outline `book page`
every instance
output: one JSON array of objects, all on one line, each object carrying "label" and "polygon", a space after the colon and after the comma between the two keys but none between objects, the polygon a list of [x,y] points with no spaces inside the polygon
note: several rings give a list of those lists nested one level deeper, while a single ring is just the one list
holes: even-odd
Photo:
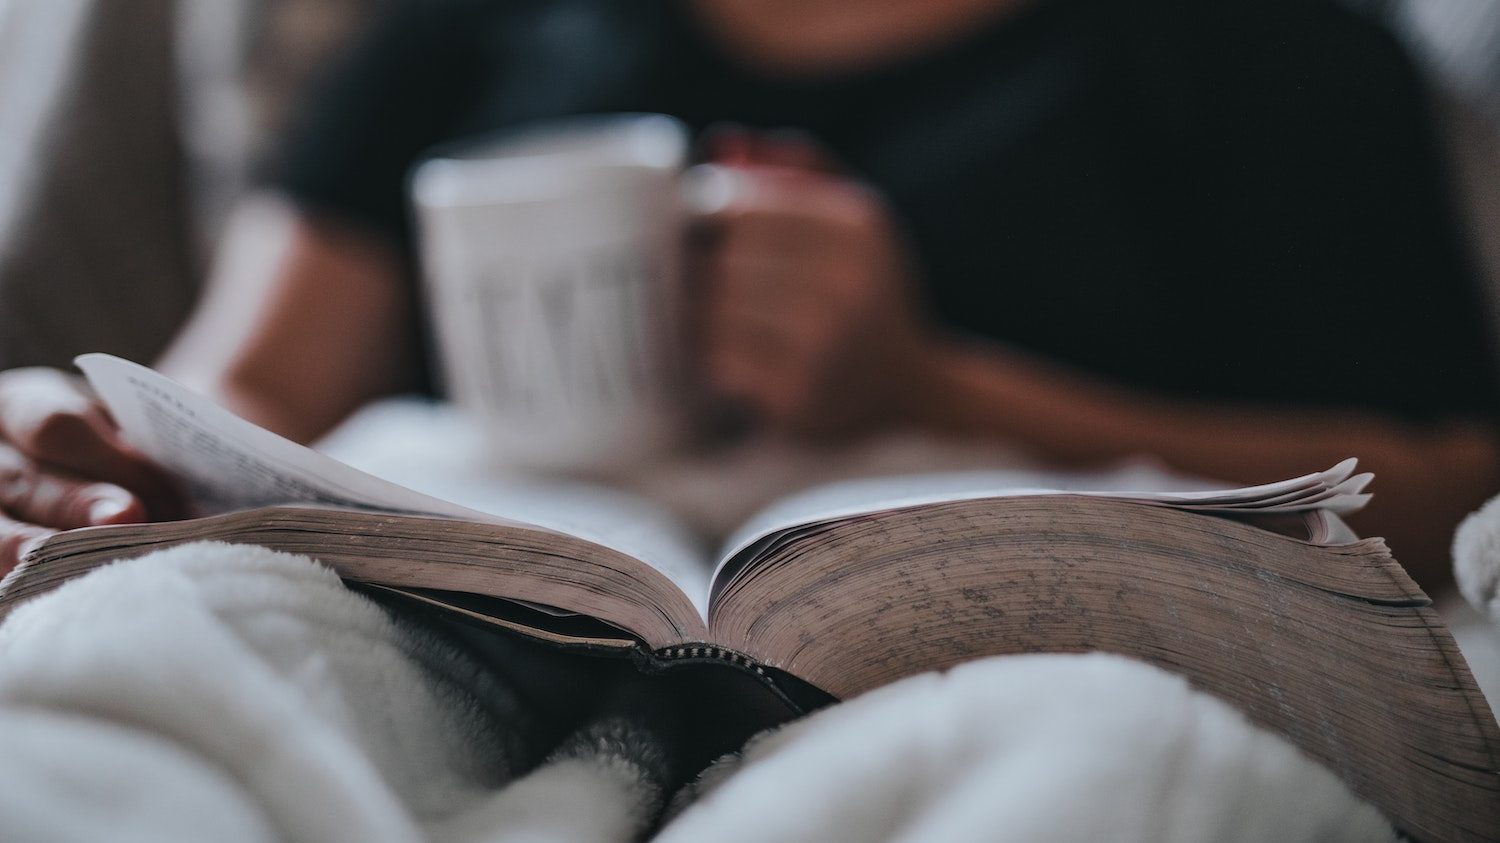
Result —
[{"label": "book page", "polygon": [[602,545],[644,562],[667,576],[690,600],[706,622],[712,560],[709,553],[669,512],[641,497],[582,482],[537,479],[495,480],[460,490],[445,489],[445,497],[486,512],[498,513]]},{"label": "book page", "polygon": [[285,503],[307,503],[447,516],[472,520],[496,520],[491,516],[410,490],[361,472],[236,416],[219,405],[148,368],[106,354],[86,354],[75,361],[110,412],[128,442],[186,483],[190,501],[201,515]]},{"label": "book page", "polygon": [[706,609],[708,583],[714,561],[711,550],[668,509],[644,496],[579,479],[506,472],[485,455],[484,431],[451,405],[408,397],[382,400],[365,407],[316,444],[319,450],[346,464],[410,489],[483,512],[498,514],[589,540],[643,561],[665,574],[702,610]]},{"label": "book page", "polygon": [[[622,552],[663,573],[702,611],[706,605],[710,566],[706,557],[662,511],[582,484],[494,483],[448,484],[440,498],[371,474],[263,429],[151,369],[109,355],[89,353],[76,361],[132,445],[185,482],[198,515],[280,504],[314,504],[442,516],[564,533]],[[433,437],[433,431],[408,430],[413,438]]]},{"label": "book page", "polygon": [[[1374,475],[1355,474],[1356,460],[1348,459],[1327,470],[1282,481],[1250,487],[1214,488],[1198,481],[1157,472],[1134,470],[1104,473],[1059,473],[1032,471],[983,471],[917,475],[846,482],[817,488],[786,498],[752,518],[726,542],[713,578],[716,589],[722,573],[782,540],[823,524],[872,513],[928,504],[1022,495],[1073,494],[1116,498],[1226,515],[1240,513],[1260,515],[1301,514],[1318,511],[1344,515],[1362,508],[1371,496],[1363,491]],[[1329,537],[1353,536],[1346,526],[1338,530],[1331,521],[1317,521]]]}]

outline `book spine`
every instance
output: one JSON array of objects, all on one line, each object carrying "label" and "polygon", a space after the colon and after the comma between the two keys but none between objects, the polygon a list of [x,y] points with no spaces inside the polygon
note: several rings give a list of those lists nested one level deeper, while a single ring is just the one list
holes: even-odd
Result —
[{"label": "book spine", "polygon": [[648,663],[645,667],[651,671],[664,671],[696,664],[703,665],[730,666],[752,677],[774,693],[776,697],[798,714],[805,714],[834,702],[833,697],[790,674],[767,666],[750,656],[725,647],[703,643],[670,646],[645,652]]},{"label": "book spine", "polygon": [[653,657],[664,662],[705,661],[725,662],[755,674],[764,680],[769,681],[773,679],[764,666],[751,657],[724,647],[703,644],[705,645],[685,645],[653,650]]}]

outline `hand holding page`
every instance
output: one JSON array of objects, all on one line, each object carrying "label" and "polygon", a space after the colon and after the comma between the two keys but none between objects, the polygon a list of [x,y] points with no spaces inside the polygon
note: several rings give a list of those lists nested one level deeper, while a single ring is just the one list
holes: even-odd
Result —
[{"label": "hand holding page", "polygon": [[681,539],[664,529],[650,530],[638,508],[609,505],[600,494],[573,496],[571,517],[563,516],[563,502],[553,501],[551,518],[540,501],[529,501],[524,511],[545,516],[538,519],[516,519],[463,506],[401,486],[358,470],[251,423],[151,369],[107,354],[88,354],[76,361],[129,442],[187,484],[191,503],[204,515],[282,504],[307,504],[429,515],[558,531],[601,543],[646,561],[699,600],[706,599],[708,568]]},{"label": "hand holding page", "polygon": [[440,515],[487,521],[492,516],[429,497],[361,472],[242,419],[218,405],[150,369],[110,355],[94,353],[81,356],[75,361],[112,415],[127,440],[148,457],[186,482],[191,501],[205,514],[291,502]]}]

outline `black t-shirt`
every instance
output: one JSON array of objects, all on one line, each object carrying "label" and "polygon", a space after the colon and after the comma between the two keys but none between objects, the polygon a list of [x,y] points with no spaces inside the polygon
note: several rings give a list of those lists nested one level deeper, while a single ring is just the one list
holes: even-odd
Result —
[{"label": "black t-shirt", "polygon": [[1419,80],[1394,42],[1375,26],[1320,0],[1135,0],[1041,0],[1016,16],[966,34],[943,48],[870,71],[812,79],[753,72],[729,59],[698,26],[687,3],[668,0],[411,0],[391,5],[321,89],[271,170],[273,183],[305,206],[373,229],[409,250],[407,173],[431,145],[549,118],[598,112],[662,112],[700,129],[720,121],[807,131],[889,199],[914,249],[928,307],[950,329],[987,336],[1133,387],[1206,399],[1379,409],[1415,419],[1500,412],[1500,400],[1476,274],[1455,216]]}]

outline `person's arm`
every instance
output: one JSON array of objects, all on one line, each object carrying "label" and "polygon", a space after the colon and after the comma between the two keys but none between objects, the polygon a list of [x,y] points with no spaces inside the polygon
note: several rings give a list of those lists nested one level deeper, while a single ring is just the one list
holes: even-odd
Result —
[{"label": "person's arm", "polygon": [[[312,218],[281,203],[267,201],[236,214],[227,248],[200,308],[160,365],[169,373],[210,394],[246,418],[304,443],[327,430],[364,402],[408,385],[414,359],[408,289],[397,253],[376,237]],[[172,480],[122,440],[109,416],[75,376],[48,369],[0,371],[0,575],[11,568],[33,543],[60,529],[176,517],[182,511]]]},{"label": "person's arm", "polygon": [[702,362],[710,386],[749,409],[764,429],[794,436],[835,439],[897,424],[954,437],[989,438],[1023,446],[1059,465],[1088,466],[1148,453],[1182,472],[1235,483],[1271,481],[1321,470],[1352,455],[1377,476],[1374,502],[1352,522],[1363,534],[1386,536],[1398,558],[1430,589],[1450,581],[1447,546],[1459,520],[1500,489],[1500,439],[1493,428],[1457,411],[1438,414],[1447,420],[1416,426],[1378,409],[1311,410],[1286,402],[1266,404],[1195,401],[1108,382],[989,341],[965,340],[923,318],[913,300],[914,279],[895,224],[877,192],[817,165],[811,151],[775,148],[739,157],[739,165],[726,168],[717,203],[701,223],[710,235],[699,258],[704,299],[698,319]]},{"label": "person's arm", "polygon": [[236,215],[215,272],[199,309],[157,366],[163,372],[205,392],[244,417],[299,442],[308,442],[325,432],[365,402],[412,386],[418,352],[413,330],[412,298],[402,259],[390,245],[375,235],[294,209],[280,200],[265,198],[248,204]]},{"label": "person's arm", "polygon": [[[416,360],[407,260],[404,176],[420,151],[444,137],[480,85],[487,41],[467,36],[486,29],[472,25],[481,4],[401,3],[384,8],[307,103],[266,175],[279,200],[255,201],[237,213],[200,309],[159,366],[256,422],[302,442],[317,437],[363,402],[410,384]],[[111,420],[75,377],[53,370],[0,371],[0,574],[12,567],[31,543],[58,529],[175,516],[181,513],[169,479],[121,440]]]},{"label": "person's arm", "polygon": [[1500,439],[1492,425],[1458,419],[1429,425],[1404,424],[1368,411],[1322,411],[1201,403],[1170,399],[1121,388],[989,344],[932,339],[922,350],[904,401],[904,418],[926,429],[959,436],[999,437],[1028,444],[1042,457],[1063,464],[1094,464],[1139,454],[1152,454],[1184,473],[1248,483],[1271,481],[1318,470],[1348,456],[1358,456],[1361,468],[1377,474],[1372,504],[1351,521],[1362,534],[1386,536],[1394,552],[1426,588],[1436,588],[1450,581],[1449,544],[1458,522],[1500,489]]}]

